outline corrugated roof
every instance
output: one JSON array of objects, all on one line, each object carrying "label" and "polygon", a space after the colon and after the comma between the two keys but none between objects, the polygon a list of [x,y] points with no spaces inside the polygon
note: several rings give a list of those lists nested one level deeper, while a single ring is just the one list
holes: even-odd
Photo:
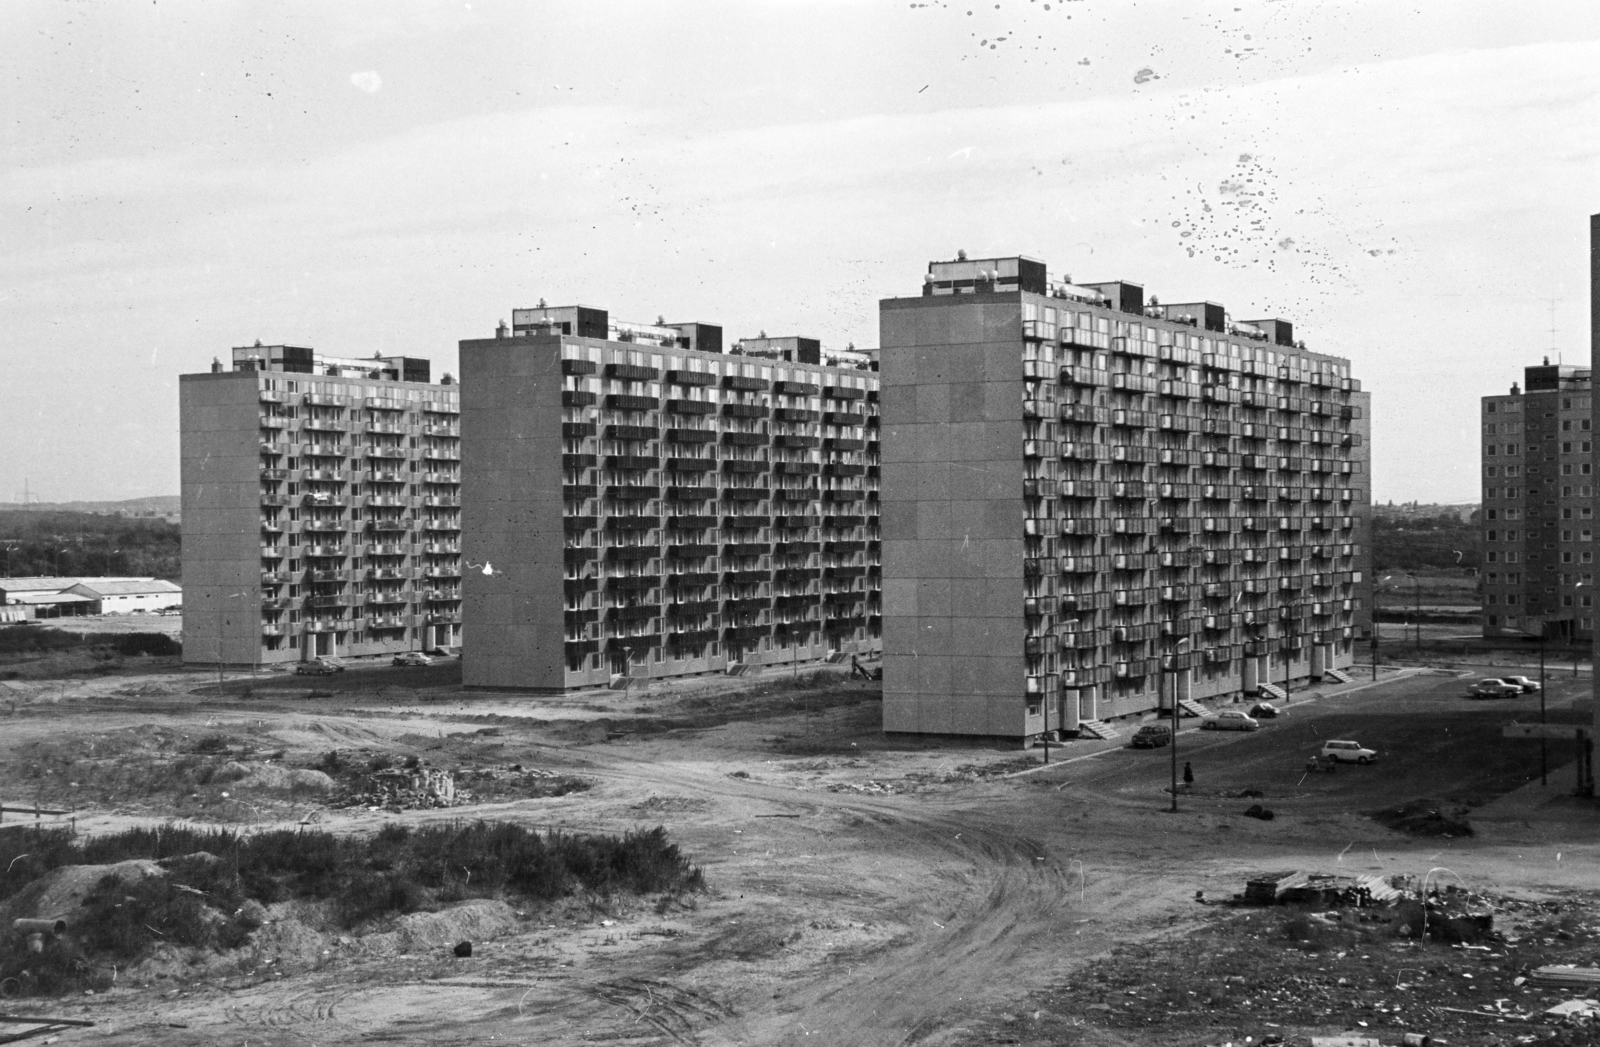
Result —
[{"label": "corrugated roof", "polygon": [[151,578],[137,579],[115,578],[93,578],[82,580],[70,588],[97,596],[118,595],[133,595],[167,593],[182,593],[181,587],[169,581]]},{"label": "corrugated roof", "polygon": [[62,591],[85,580],[78,577],[18,577],[0,578],[0,589],[9,592],[49,591]]},{"label": "corrugated roof", "polygon": [[26,604],[30,605],[41,604],[89,603],[95,602],[95,598],[87,595],[67,592],[37,592],[17,594],[13,601],[17,604]]}]

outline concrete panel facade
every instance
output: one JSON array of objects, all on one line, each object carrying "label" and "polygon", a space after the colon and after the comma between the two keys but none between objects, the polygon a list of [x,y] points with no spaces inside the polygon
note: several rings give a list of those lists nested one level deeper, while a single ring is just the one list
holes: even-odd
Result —
[{"label": "concrete panel facade", "polygon": [[457,386],[392,378],[397,373],[368,360],[351,367],[308,362],[301,371],[272,370],[269,362],[253,358],[237,362],[237,370],[180,376],[183,576],[185,581],[184,657],[187,664],[248,668],[303,660],[312,656],[363,657],[456,646],[460,640]]},{"label": "concrete panel facade", "polygon": [[474,626],[463,649],[463,682],[465,686],[558,692],[565,688],[562,535],[561,339],[556,335],[539,338],[491,340],[462,345],[463,409],[463,488],[466,571],[463,584],[464,614]]},{"label": "concrete panel facade", "polygon": [[734,665],[788,665],[877,652],[879,643],[878,382],[871,370],[701,351],[682,344],[667,329],[615,324],[618,340],[582,337],[551,327],[461,343],[466,409],[464,454],[469,548],[470,567],[464,591],[473,637],[464,654],[464,680],[469,686],[546,693],[637,679],[723,671]]},{"label": "concrete panel facade", "polygon": [[1220,306],[1145,307],[1140,287],[1122,282],[1085,287],[1056,281],[1033,259],[932,262],[922,296],[880,302],[882,361],[886,730],[1025,738],[1077,727],[1084,721],[1140,715],[1176,700],[1253,698],[1258,684],[1300,681],[1351,665],[1370,577],[1367,548],[1369,403],[1345,360],[1308,351],[1281,319],[1234,324]]}]

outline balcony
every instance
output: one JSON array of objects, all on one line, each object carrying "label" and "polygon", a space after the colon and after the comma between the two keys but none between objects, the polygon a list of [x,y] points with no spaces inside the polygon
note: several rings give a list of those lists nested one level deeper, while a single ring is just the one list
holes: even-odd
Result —
[{"label": "balcony", "polygon": [[348,547],[343,545],[310,545],[302,548],[306,556],[327,557],[343,557],[348,555]]},{"label": "balcony", "polygon": [[651,411],[659,408],[659,401],[658,397],[614,393],[606,396],[606,407],[611,410],[628,411]]},{"label": "balcony", "polygon": [[432,543],[424,544],[422,548],[424,553],[430,555],[458,555],[460,551],[459,543]]},{"label": "balcony", "polygon": [[406,458],[406,450],[396,447],[374,447],[366,449],[365,457],[370,460],[400,460]]},{"label": "balcony", "polygon": [[382,543],[372,543],[364,546],[366,553],[373,556],[403,556],[409,551],[405,545]]}]

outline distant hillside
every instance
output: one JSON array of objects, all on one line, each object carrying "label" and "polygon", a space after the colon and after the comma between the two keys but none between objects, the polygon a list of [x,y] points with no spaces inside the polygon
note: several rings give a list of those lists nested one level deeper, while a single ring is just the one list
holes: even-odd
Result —
[{"label": "distant hillside", "polygon": [[0,511],[59,512],[71,512],[97,514],[121,514],[131,516],[177,516],[180,511],[180,496],[151,496],[119,501],[79,501],[59,503],[38,503],[16,504],[0,503]]},{"label": "distant hillside", "polygon": [[[181,581],[181,542],[179,525],[159,516],[113,515],[90,512],[49,511],[31,504],[27,510],[0,508],[0,576],[118,576],[153,577]],[[88,503],[121,505],[128,503]]]}]

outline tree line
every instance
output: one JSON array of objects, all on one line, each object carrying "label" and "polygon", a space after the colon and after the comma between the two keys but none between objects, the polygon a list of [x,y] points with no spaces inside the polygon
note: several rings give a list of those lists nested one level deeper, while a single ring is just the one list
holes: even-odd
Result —
[{"label": "tree line", "polygon": [[104,576],[154,577],[177,582],[181,579],[181,530],[178,525],[159,518],[105,515],[71,512],[0,511],[0,576],[16,577],[37,576],[83,577]]}]

